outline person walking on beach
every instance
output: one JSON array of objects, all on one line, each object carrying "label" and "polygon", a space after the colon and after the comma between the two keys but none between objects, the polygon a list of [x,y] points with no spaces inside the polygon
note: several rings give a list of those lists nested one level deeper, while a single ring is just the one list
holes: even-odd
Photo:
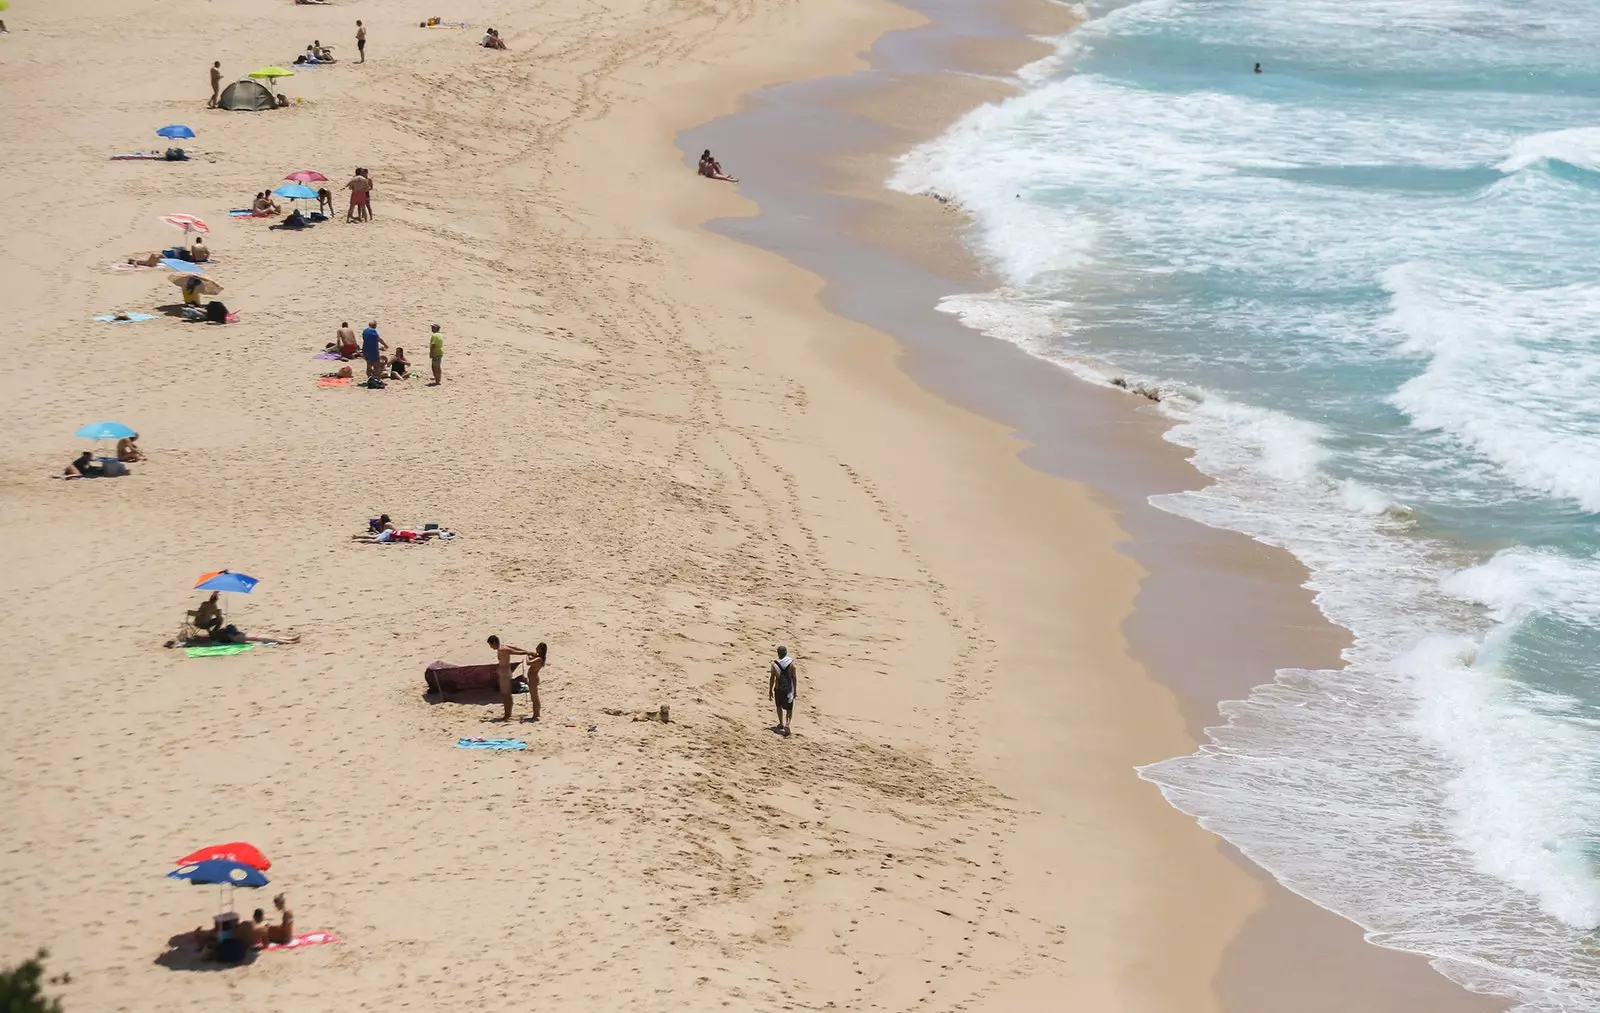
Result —
[{"label": "person walking on beach", "polygon": [[502,645],[498,635],[490,635],[487,639],[487,644],[496,651],[498,688],[501,696],[504,709],[503,721],[510,722],[513,706],[511,667],[511,658],[520,655],[525,657],[534,658],[535,654],[510,644]]},{"label": "person walking on beach", "polygon": [[771,665],[769,681],[769,694],[775,705],[778,719],[778,723],[772,730],[786,737],[790,734],[790,725],[797,687],[797,674],[793,659],[789,655],[786,647],[780,646],[776,648],[777,658]]},{"label": "person walking on beach", "polygon": [[211,93],[207,108],[216,108],[220,100],[220,84],[221,80],[220,61],[214,61],[209,73]]},{"label": "person walking on beach", "polygon": [[365,58],[364,54],[366,42],[367,34],[366,30],[361,20],[356,20],[357,27],[356,38],[359,56],[358,63],[364,63]]},{"label": "person walking on beach", "polygon": [[440,324],[432,324],[429,342],[429,354],[433,379],[429,386],[438,386],[442,384],[442,372],[443,340]]},{"label": "person walking on beach", "polygon": [[362,332],[362,354],[366,364],[367,377],[369,380],[379,375],[379,363],[381,356],[381,351],[388,348],[386,342],[381,338],[374,319]]}]

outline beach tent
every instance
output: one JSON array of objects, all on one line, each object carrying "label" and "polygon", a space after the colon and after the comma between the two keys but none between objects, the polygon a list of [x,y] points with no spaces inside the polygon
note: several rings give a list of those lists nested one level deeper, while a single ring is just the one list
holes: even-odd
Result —
[{"label": "beach tent", "polygon": [[276,108],[276,101],[270,89],[256,80],[242,79],[227,86],[221,94],[218,107],[229,110],[259,111]]}]

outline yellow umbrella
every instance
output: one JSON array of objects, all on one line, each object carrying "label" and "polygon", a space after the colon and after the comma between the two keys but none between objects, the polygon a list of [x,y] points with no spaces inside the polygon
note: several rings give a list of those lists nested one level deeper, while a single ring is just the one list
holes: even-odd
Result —
[{"label": "yellow umbrella", "polygon": [[281,67],[273,66],[267,66],[251,72],[246,76],[257,79],[270,79],[290,76],[294,76],[294,72]]},{"label": "yellow umbrella", "polygon": [[6,0],[0,0],[0,12],[2,12],[9,9],[10,3]]},{"label": "yellow umbrella", "polygon": [[220,283],[208,278],[192,274],[174,274],[169,277],[170,282],[181,287],[187,284],[192,278],[198,282],[197,289],[200,294],[207,295],[217,295],[224,289]]}]

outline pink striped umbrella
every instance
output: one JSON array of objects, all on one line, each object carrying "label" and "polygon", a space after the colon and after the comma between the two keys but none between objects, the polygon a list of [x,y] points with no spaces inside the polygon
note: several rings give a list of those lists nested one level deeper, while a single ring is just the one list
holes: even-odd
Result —
[{"label": "pink striped umbrella", "polygon": [[328,177],[318,172],[310,170],[301,170],[291,173],[285,177],[286,181],[305,183],[327,181]]},{"label": "pink striped umbrella", "polygon": [[161,221],[182,229],[187,233],[191,231],[207,234],[211,231],[208,225],[202,220],[195,216],[186,214],[169,214],[161,217]]}]

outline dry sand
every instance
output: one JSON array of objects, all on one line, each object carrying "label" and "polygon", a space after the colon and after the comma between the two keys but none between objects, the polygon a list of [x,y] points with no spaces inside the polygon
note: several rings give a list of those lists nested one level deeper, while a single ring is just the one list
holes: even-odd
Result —
[{"label": "dry sand", "polygon": [[[464,2],[434,13],[502,29],[506,54],[373,1],[312,8],[250,0],[62,0],[11,9],[0,71],[13,192],[1,248],[11,336],[1,461],[7,718],[0,736],[0,962],[50,946],[69,1010],[476,1008],[488,1001],[573,1010],[776,1008],[1207,1011],[1221,953],[1263,890],[1129,768],[1189,748],[1176,701],[1128,659],[1120,629],[1139,583],[1112,516],[1087,489],[1025,468],[1007,431],[927,395],[899,373],[891,340],[820,311],[816,280],[774,257],[699,230],[701,220],[745,209],[733,188],[693,177],[671,144],[676,130],[733,109],[752,86],[846,69],[869,40],[910,17],[881,3],[669,5],[619,0],[562,8]],[[216,897],[162,878],[170,861],[196,846],[239,837],[266,849],[303,929],[332,929],[343,942],[212,974],[158,963],[168,936],[205,921]],[[111,272],[107,263],[177,238],[156,216],[181,211],[207,218],[235,325],[90,323],[93,314],[173,301],[161,272]],[[486,634],[551,645],[543,722],[497,725],[498,706],[425,703],[420,674],[430,660],[486,661]],[[342,320],[370,320],[421,363],[429,322],[445,325],[445,386],[318,390],[314,354]],[[339,182],[358,163],[373,168],[375,222],[284,233],[224,214],[293,169],[318,168]],[[176,631],[196,574],[226,566],[263,580],[230,616],[246,627],[304,634],[301,644],[191,661],[159,646]],[[233,75],[298,53],[313,36],[338,45],[346,62],[289,79],[293,108],[259,115],[203,110],[210,60]],[[116,481],[56,482],[79,424],[104,417],[133,424],[153,459]],[[791,740],[771,735],[764,666],[779,642],[799,656],[802,698]],[[347,537],[380,511],[461,531],[451,544],[361,547]],[[198,129],[189,163],[108,162],[171,121]],[[456,751],[461,735],[516,735],[527,753]],[[350,66],[356,17],[370,26],[369,63]],[[667,703],[671,725],[613,717]]]}]

